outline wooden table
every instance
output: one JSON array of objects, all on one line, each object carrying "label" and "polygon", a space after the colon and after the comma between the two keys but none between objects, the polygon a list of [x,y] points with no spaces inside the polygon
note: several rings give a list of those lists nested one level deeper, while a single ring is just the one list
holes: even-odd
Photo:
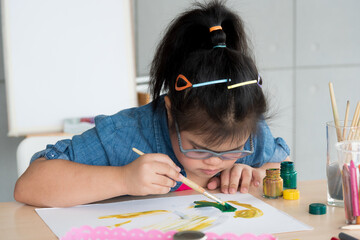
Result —
[{"label": "wooden table", "polygon": [[[306,181],[300,182],[298,188],[300,192],[300,200],[268,199],[261,197],[262,193],[262,189],[251,189],[251,194],[276,208],[285,212],[297,219],[315,228],[311,231],[292,232],[288,233],[275,234],[280,240],[291,239],[319,239],[330,240],[332,236],[337,236],[342,231],[356,237],[360,238],[360,231],[352,230],[340,230],[339,228],[345,224],[345,216],[343,208],[327,206],[327,214],[323,215],[312,215],[308,213],[309,204],[317,202],[320,203],[326,203],[326,180],[317,180],[315,181]],[[43,239],[49,240],[57,238],[37,214],[34,207],[15,202],[4,202],[0,204],[0,227],[1,239],[19,239],[23,240],[32,239],[40,240]],[[190,191],[185,191],[181,192],[168,193],[166,196],[183,195],[193,194],[196,192]],[[120,201],[134,199],[134,197],[122,197],[105,201],[103,202]],[[136,199],[141,199],[149,197],[137,197]],[[163,195],[154,197],[165,197]]]}]

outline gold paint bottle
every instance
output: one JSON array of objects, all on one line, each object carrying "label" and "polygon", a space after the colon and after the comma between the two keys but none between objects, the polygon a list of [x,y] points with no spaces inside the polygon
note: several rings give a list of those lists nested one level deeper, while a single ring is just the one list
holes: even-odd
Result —
[{"label": "gold paint bottle", "polygon": [[280,176],[280,169],[276,168],[271,168],[273,169],[267,169],[265,178],[263,180],[263,187],[264,197],[266,198],[270,198],[275,199],[282,196],[283,192],[283,180]]}]

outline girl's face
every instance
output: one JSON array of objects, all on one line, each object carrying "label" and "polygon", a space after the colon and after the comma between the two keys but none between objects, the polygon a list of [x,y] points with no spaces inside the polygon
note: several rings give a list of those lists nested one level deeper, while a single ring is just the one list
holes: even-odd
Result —
[{"label": "girl's face", "polygon": [[[165,104],[167,111],[168,122],[170,137],[173,149],[175,154],[177,158],[184,168],[188,178],[200,185],[204,187],[207,185],[209,179],[216,175],[218,173],[233,166],[237,159],[225,160],[214,156],[207,159],[196,159],[190,158],[184,155],[180,150],[176,130],[171,128],[170,128],[172,121],[170,109],[171,109],[171,103],[169,97],[165,95]],[[215,147],[211,147],[207,145],[204,137],[187,131],[180,132],[180,136],[182,144],[182,148],[185,150],[192,149],[204,149],[209,150],[215,152],[222,152],[234,150],[242,150],[249,136],[245,136],[243,141],[225,141],[222,144]]]},{"label": "girl's face", "polygon": [[[175,129],[170,131],[170,136],[171,140],[173,149],[176,156],[179,161],[183,166],[188,177],[202,186],[206,186],[209,179],[225,169],[231,168],[237,159],[223,160],[219,157],[214,156],[206,159],[196,159],[190,158],[184,155],[180,150],[176,131]],[[180,136],[183,150],[194,149],[202,149],[209,150],[215,152],[221,152],[233,150],[242,150],[247,138],[246,138],[241,142],[237,142],[229,140],[218,146],[214,147],[208,147],[202,136],[193,134],[187,131],[181,131]]]}]

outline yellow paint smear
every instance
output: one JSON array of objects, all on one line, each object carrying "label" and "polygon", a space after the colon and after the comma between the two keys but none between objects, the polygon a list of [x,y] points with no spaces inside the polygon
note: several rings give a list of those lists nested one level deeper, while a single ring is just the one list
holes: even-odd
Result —
[{"label": "yellow paint smear", "polygon": [[[187,230],[199,231],[206,228],[207,227],[211,226],[212,224],[215,220],[205,220],[195,225],[191,228],[190,228]],[[177,230],[180,231],[182,230]]]},{"label": "yellow paint smear", "polygon": [[157,214],[164,213],[168,213],[171,211],[163,210],[153,210],[151,211],[137,212],[133,213],[129,213],[113,215],[103,216],[99,217],[99,219],[114,218],[133,218],[142,216],[146,215]]},{"label": "yellow paint smear", "polygon": [[214,219],[209,219],[209,217],[203,216],[195,216],[187,219],[180,219],[173,221],[168,222],[164,222],[148,226],[145,228],[152,229],[157,229],[163,231],[167,231],[174,230],[179,231],[192,230],[197,231],[202,230],[212,225],[212,223],[216,220]]},{"label": "yellow paint smear", "polygon": [[[196,215],[185,219],[181,219],[165,221],[145,227],[144,229],[157,229],[163,231],[168,231],[173,230],[180,231],[189,230],[200,231],[210,226],[214,223],[215,219],[211,219],[206,216],[200,216]],[[249,204],[240,203],[236,201],[227,201],[228,203],[246,208],[246,210],[239,210],[234,213],[234,218],[253,218],[262,216],[263,212],[259,209]],[[171,211],[165,210],[150,210],[152,211],[147,211],[130,213],[111,215],[99,217],[99,219],[116,218],[120,219],[133,218],[140,217],[148,215],[152,215],[166,213],[171,213]],[[124,222],[116,224],[109,227],[118,227],[131,222],[130,220]],[[188,208],[194,208],[192,206]]]},{"label": "yellow paint smear", "polygon": [[108,228],[119,227],[126,224],[131,222],[131,220],[129,220],[127,221],[113,225],[114,226],[107,226]]},{"label": "yellow paint smear", "polygon": [[116,227],[118,227],[126,224],[131,222],[131,220],[129,220],[127,221],[113,225]]},{"label": "yellow paint smear", "polygon": [[240,206],[248,209],[246,210],[239,210],[235,212],[235,214],[234,218],[239,218],[237,217],[244,218],[252,218],[259,217],[263,215],[263,212],[259,209],[249,204],[246,204],[240,203],[236,201],[228,201],[229,203]]}]

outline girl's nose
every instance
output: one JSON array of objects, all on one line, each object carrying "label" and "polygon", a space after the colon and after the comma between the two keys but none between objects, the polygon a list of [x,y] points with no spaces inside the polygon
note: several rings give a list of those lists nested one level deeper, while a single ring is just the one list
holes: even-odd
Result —
[{"label": "girl's nose", "polygon": [[203,160],[205,164],[210,165],[217,165],[221,163],[222,161],[223,160],[219,157],[212,156],[214,157],[211,157],[207,159],[205,159]]}]

